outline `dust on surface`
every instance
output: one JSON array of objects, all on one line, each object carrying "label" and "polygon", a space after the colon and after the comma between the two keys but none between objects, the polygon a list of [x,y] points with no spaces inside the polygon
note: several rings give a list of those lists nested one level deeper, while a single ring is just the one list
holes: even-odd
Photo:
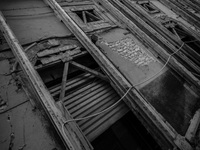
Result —
[{"label": "dust on surface", "polygon": [[191,119],[196,111],[199,107],[200,105],[200,101],[199,103],[200,98],[196,95],[192,93],[186,88],[184,87],[184,83],[180,81],[169,71],[167,71],[167,72],[156,79],[144,87],[140,90],[145,97],[154,107],[157,111],[163,115],[166,120],[172,125],[179,134],[184,135],[189,125]]},{"label": "dust on surface", "polygon": [[[143,86],[152,80],[152,79],[146,82],[143,81],[147,80],[153,76],[158,72],[160,71],[163,65],[163,64],[158,61],[148,49],[131,34],[126,32],[128,32],[129,31],[122,29],[117,28],[115,29],[110,31],[106,33],[104,33],[100,35],[100,39],[97,43],[98,46],[100,46],[105,55],[110,59],[119,70],[120,71],[126,76],[133,85],[139,84],[138,88],[142,87]],[[164,73],[167,69],[165,67],[160,73],[160,74]],[[139,83],[145,82],[142,84]]]},{"label": "dust on surface", "polygon": [[0,149],[5,150],[15,150],[13,149],[21,150],[25,149],[32,150],[48,149],[49,150],[55,149],[59,150],[64,149],[57,143],[58,138],[54,138],[52,134],[49,133],[48,126],[52,126],[43,116],[42,112],[38,109],[35,110],[31,104],[28,97],[17,81],[13,77],[10,73],[10,62],[6,59],[0,61],[0,103],[1,101],[0,108]]}]

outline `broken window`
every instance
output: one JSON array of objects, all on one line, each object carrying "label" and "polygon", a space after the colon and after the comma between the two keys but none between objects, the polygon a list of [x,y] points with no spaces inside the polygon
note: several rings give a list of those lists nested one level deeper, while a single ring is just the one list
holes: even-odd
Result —
[{"label": "broken window", "polygon": [[150,2],[138,2],[139,5],[149,13],[152,14],[159,13],[160,12],[158,8],[157,8]]},{"label": "broken window", "polygon": [[193,36],[188,32],[181,26],[176,22],[172,20],[168,20],[170,21],[163,22],[162,25],[166,28],[179,39],[186,43],[186,44],[198,53],[200,54],[200,41],[199,41]]},{"label": "broken window", "polygon": [[101,20],[100,16],[98,16],[98,15],[95,11],[94,9],[90,9],[88,10],[74,11],[74,14],[75,12],[77,16],[85,23],[89,23],[99,21]]}]

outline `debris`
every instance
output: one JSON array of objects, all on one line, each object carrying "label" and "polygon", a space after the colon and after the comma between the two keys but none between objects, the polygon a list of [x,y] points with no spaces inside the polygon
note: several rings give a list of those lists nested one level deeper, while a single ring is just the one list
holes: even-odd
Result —
[{"label": "debris", "polygon": [[60,45],[59,41],[54,39],[50,39],[49,41],[48,39],[48,44],[52,46],[56,46]]},{"label": "debris", "polygon": [[77,47],[76,45],[67,45],[65,46],[56,48],[48,49],[45,50],[41,52],[37,53],[38,58],[39,57],[42,57],[53,54],[65,51],[73,49]]},{"label": "debris", "polygon": [[63,71],[62,81],[61,86],[61,90],[59,100],[62,101],[65,96],[65,90],[67,79],[68,72],[69,68],[69,62],[65,62],[64,68]]},{"label": "debris", "polygon": [[[26,54],[29,59],[33,65],[34,64],[35,64],[37,60],[37,54],[38,52],[43,50],[46,49],[47,49],[58,46],[60,45],[59,41],[54,39],[51,39],[47,41],[44,41],[37,43],[37,46],[33,45],[31,48],[29,46],[27,51],[26,49]],[[36,47],[33,47],[34,46]]]},{"label": "debris", "polygon": [[77,48],[72,51],[66,51],[63,55],[63,53],[58,54],[60,55],[54,55],[50,57],[46,57],[41,59],[40,62],[41,60],[42,64],[46,64],[56,61],[60,59],[62,59],[67,55],[68,56],[72,56],[76,54],[81,53],[81,51],[79,47]]}]

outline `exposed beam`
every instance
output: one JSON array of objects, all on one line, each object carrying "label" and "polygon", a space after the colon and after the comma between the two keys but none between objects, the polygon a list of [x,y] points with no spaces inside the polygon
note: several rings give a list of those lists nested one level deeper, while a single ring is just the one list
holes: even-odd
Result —
[{"label": "exposed beam", "polygon": [[16,38],[14,34],[10,28],[7,24],[5,19],[1,11],[0,12],[0,29],[2,32],[12,51],[19,63],[31,85],[33,90],[37,96],[43,107],[50,119],[55,128],[63,141],[67,149],[74,150],[85,150],[92,149],[89,143],[82,133],[78,126],[75,122],[72,122],[65,126],[64,130],[65,130],[66,134],[63,133],[62,128],[63,123],[67,120],[72,118],[69,112],[66,109],[66,119],[64,116],[59,107],[55,103],[53,98],[50,94],[39,75],[34,68],[25,53],[17,38]]},{"label": "exposed beam", "polygon": [[57,53],[59,53],[71,50],[75,48],[77,48],[77,46],[75,45],[65,45],[65,46],[53,48],[44,50],[42,52],[38,52],[37,55],[39,57],[43,57],[51,55]]},{"label": "exposed beam", "polygon": [[59,100],[62,100],[64,98],[65,94],[65,90],[67,79],[68,70],[69,66],[69,62],[65,62],[63,72],[63,74],[61,86],[61,90]]},{"label": "exposed beam", "polygon": [[82,70],[94,75],[104,80],[109,81],[107,77],[104,75],[100,73],[85,66],[73,61],[69,62],[76,67]]}]

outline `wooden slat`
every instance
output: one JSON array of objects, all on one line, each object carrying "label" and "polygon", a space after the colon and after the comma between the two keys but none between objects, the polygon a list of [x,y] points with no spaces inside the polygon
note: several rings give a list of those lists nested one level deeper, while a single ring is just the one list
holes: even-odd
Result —
[{"label": "wooden slat", "polygon": [[106,121],[106,120],[110,118],[112,119],[112,116],[119,111],[119,113],[121,109],[122,111],[122,107],[126,106],[124,105],[119,105],[118,107],[111,109],[111,110],[104,114],[102,114],[91,119],[86,122],[84,122],[86,123],[82,125],[82,129],[85,134],[87,135],[88,133],[89,132],[95,128],[101,123]]},{"label": "wooden slat", "polygon": [[72,105],[74,105],[74,100],[76,100],[75,104],[76,103],[80,103],[78,102],[81,101],[83,96],[87,95],[89,97],[92,91],[96,91],[99,90],[97,91],[101,90],[102,86],[103,85],[97,85],[93,87],[89,90],[86,89],[88,88],[81,88],[85,90],[85,91],[78,94],[72,98],[71,98],[67,100],[66,99],[64,104],[67,105],[69,105],[69,107]]},{"label": "wooden slat", "polygon": [[[96,89],[96,85],[100,83],[102,81],[99,81],[91,83],[86,86],[79,89],[74,92],[69,94],[65,96],[64,101],[68,102],[69,101],[76,96],[83,92],[87,94],[86,90],[87,92],[87,89],[90,89],[91,91]],[[100,84],[99,86],[101,86]],[[67,106],[67,103],[66,104]]]},{"label": "wooden slat", "polygon": [[[93,112],[92,113],[92,114],[95,113],[99,112],[107,108],[113,104],[115,103],[113,102],[115,102],[120,98],[118,97],[114,97],[114,99],[110,99],[111,97],[106,98],[110,100],[105,100],[108,102],[104,104],[106,105],[104,105],[100,107],[100,105],[98,105],[99,107]],[[88,125],[84,125],[90,122],[87,120],[82,120],[77,123],[82,127],[82,128],[86,126]],[[98,118],[102,116],[100,115],[95,117],[94,117],[89,120],[95,120],[95,118]],[[107,115],[105,114],[107,113],[103,114],[103,115]],[[109,113],[109,112],[110,111],[106,112]]]},{"label": "wooden slat", "polygon": [[[66,97],[65,106],[69,111],[71,115],[75,118],[80,118],[94,114],[103,110],[114,104],[116,101],[120,99],[119,95],[112,88],[108,83],[104,81],[97,78],[96,79],[88,84],[83,85],[81,89],[77,88],[73,90],[73,92],[68,93]],[[111,110],[104,113],[102,118],[102,115],[97,116],[98,120],[97,119],[94,123],[93,121],[96,117],[88,119],[85,119],[81,121],[77,121],[78,124],[80,128],[84,131],[86,131],[84,133],[90,141],[94,140],[96,137],[102,133],[119,119],[126,114],[127,111],[129,110],[127,106],[122,102]]]},{"label": "wooden slat", "polygon": [[[90,80],[94,78],[94,77],[91,76],[90,78],[86,78],[79,81],[73,84],[71,84],[71,85],[66,87],[65,90],[66,91],[71,89],[77,86],[81,86],[79,85],[86,83],[84,82],[89,82]],[[58,95],[60,92],[61,91],[57,91],[53,93],[52,92],[52,96]]]},{"label": "wooden slat", "polygon": [[[74,83],[86,78],[92,78],[94,77],[90,75],[92,74],[83,74],[85,75],[81,75],[77,77],[76,76],[76,80],[71,80],[68,82],[67,82],[66,86],[73,85]],[[50,93],[53,93],[60,90],[61,86],[62,85],[56,85],[58,86],[49,89]]]},{"label": "wooden slat", "polygon": [[[92,149],[91,145],[89,143],[82,133],[80,129],[78,128],[77,124],[73,122],[64,128],[64,129],[66,133],[66,137],[64,134],[62,130],[62,126],[64,122],[68,119],[71,119],[71,116],[67,110],[66,113],[67,118],[64,118],[64,115],[56,105],[54,102],[54,100],[45,86],[37,72],[35,70],[31,63],[24,52],[22,47],[12,31],[8,25],[7,25],[2,13],[0,11],[0,28],[8,43],[13,53],[17,59],[20,65],[27,77],[31,84],[34,91],[37,95],[46,112],[64,143],[67,149],[73,150],[77,150]],[[76,137],[79,136],[79,138]]]},{"label": "wooden slat", "polygon": [[58,59],[62,59],[66,57],[67,56],[71,56],[73,58],[74,55],[77,55],[82,52],[81,51],[80,49],[76,49],[72,51],[67,51],[63,54],[55,55],[54,56],[41,58],[40,61],[43,62],[41,63],[45,65],[46,64],[54,62],[60,60]]},{"label": "wooden slat", "polygon": [[106,94],[101,97],[102,99],[101,101],[100,99],[96,102],[97,101],[93,101],[93,102],[88,104],[88,105],[84,107],[85,108],[79,111],[74,112],[72,115],[74,117],[81,117],[88,116],[90,114],[95,113],[98,107],[101,107],[106,104],[110,104],[108,103],[112,101],[107,101],[108,97],[110,99],[115,99],[113,98],[117,97],[115,92],[111,93],[111,92],[108,94]]},{"label": "wooden slat", "polygon": [[74,45],[66,45],[66,46],[55,48],[45,50],[41,52],[38,52],[37,55],[38,57],[42,57],[57,53],[70,50],[75,48],[78,46]]},{"label": "wooden slat", "polygon": [[96,132],[96,129],[104,127],[103,125],[102,127],[103,124],[99,124],[102,122],[107,124],[104,124],[105,125],[110,126],[111,121],[112,123],[119,119],[127,113],[127,109],[126,109],[125,105],[121,105],[117,107],[106,114],[101,116],[103,118],[99,119],[101,118],[97,118],[93,123],[91,123],[92,128],[87,128],[84,130],[83,131],[86,136],[92,132],[94,133],[96,133],[92,131],[95,130]]},{"label": "wooden slat", "polygon": [[112,119],[109,119],[104,122],[104,124],[102,124],[98,127],[95,129],[95,133],[93,130],[91,133],[91,131],[87,134],[86,135],[89,140],[92,141],[97,137],[99,137],[97,136],[103,132],[101,131],[104,131],[110,126],[113,124],[114,124],[115,121],[118,120],[123,117],[126,112],[127,114],[127,109],[123,109],[115,113],[113,117],[112,115]]},{"label": "wooden slat", "polygon": [[104,106],[108,106],[113,103],[111,102],[113,101],[108,101],[108,97],[116,100],[116,92],[115,94],[103,96],[106,97],[105,100],[100,101],[99,99],[98,102],[95,102],[95,101],[86,106],[87,107],[81,108],[83,109],[72,114],[72,116],[80,118],[86,116],[96,113],[100,112],[99,108],[105,108],[105,109],[108,107],[102,107]]},{"label": "wooden slat", "polygon": [[[72,103],[74,104],[72,105],[68,106],[71,108],[69,108],[71,113],[74,113],[76,110],[81,108],[91,102],[93,101],[91,100],[93,100],[103,93],[103,94],[107,93],[104,91],[104,88],[102,88],[97,90],[93,92],[92,92],[84,97],[84,99],[87,99],[87,101],[82,102],[81,105],[78,105],[80,101]],[[75,106],[77,107],[74,106],[77,105],[79,106]]]}]

